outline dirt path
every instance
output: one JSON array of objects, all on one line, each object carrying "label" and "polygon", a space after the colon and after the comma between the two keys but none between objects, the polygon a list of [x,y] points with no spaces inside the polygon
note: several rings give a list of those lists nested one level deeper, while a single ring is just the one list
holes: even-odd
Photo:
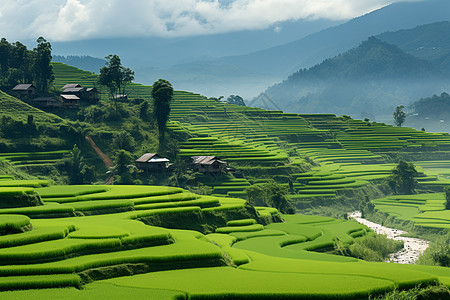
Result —
[{"label": "dirt path", "polygon": [[384,234],[389,238],[395,240],[400,240],[404,241],[404,248],[396,253],[391,254],[389,262],[399,263],[404,264],[414,264],[420,255],[426,250],[429,245],[428,241],[416,238],[402,237],[401,235],[408,233],[401,230],[389,228],[362,218],[361,217],[361,212],[356,211],[348,214],[349,218],[351,218],[375,231],[378,234]]},{"label": "dirt path", "polygon": [[[111,159],[102,152],[95,143],[90,137],[86,136],[85,139],[89,142],[91,146],[94,150],[100,157],[104,163],[107,169],[113,168],[114,164]],[[112,184],[114,180],[114,176],[115,175],[111,174],[106,181],[105,184]]]}]

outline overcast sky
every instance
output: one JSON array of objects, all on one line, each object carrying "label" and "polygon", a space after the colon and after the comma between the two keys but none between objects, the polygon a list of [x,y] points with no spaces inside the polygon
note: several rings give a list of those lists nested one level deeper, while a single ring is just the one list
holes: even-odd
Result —
[{"label": "overcast sky", "polygon": [[[78,40],[102,37],[149,36],[174,37],[225,32],[248,29],[263,29],[283,21],[305,19],[321,19],[344,20],[356,17],[394,2],[399,2],[403,0],[1,0],[0,11],[0,36],[12,41],[23,39],[36,39],[39,35],[53,41],[61,41]],[[283,28],[274,26],[278,31]]]}]

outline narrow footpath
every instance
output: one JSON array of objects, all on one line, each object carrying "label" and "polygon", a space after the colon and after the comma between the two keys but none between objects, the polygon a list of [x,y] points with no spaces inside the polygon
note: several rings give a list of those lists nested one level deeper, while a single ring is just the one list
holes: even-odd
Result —
[{"label": "narrow footpath", "polygon": [[385,235],[389,238],[395,240],[402,240],[404,243],[404,248],[396,253],[391,254],[388,262],[391,262],[405,264],[414,264],[418,257],[429,247],[429,242],[425,240],[416,238],[405,237],[401,236],[407,233],[407,232],[401,230],[389,228],[373,222],[367,220],[361,217],[361,211],[356,211],[348,214],[349,218],[351,218],[375,231],[377,234],[381,234]]},{"label": "narrow footpath", "polygon": [[[114,164],[110,158],[104,154],[90,137],[86,136],[85,137],[85,138],[90,144],[93,149],[102,160],[106,168],[109,169],[113,167],[115,165]],[[114,181],[114,175],[115,174],[111,173],[105,182],[106,185],[111,185]]]}]

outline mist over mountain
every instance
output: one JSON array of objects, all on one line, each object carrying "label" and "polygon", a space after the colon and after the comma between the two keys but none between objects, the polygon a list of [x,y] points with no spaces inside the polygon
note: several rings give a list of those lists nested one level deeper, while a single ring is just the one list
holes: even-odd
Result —
[{"label": "mist over mountain", "polygon": [[52,44],[56,55],[86,55],[101,58],[113,53],[120,56],[124,65],[133,69],[137,81],[150,84],[159,78],[164,78],[170,81],[179,89],[194,91],[210,96],[237,94],[249,98],[258,94],[268,86],[280,81],[299,69],[309,67],[354,47],[370,36],[429,23],[450,20],[450,0],[430,0],[426,1],[395,3],[347,22],[324,20],[282,22],[263,30],[251,30],[219,34],[181,38],[143,38],[101,39],[72,42],[57,42]]},{"label": "mist over mountain", "polygon": [[[223,93],[229,90],[235,91],[237,87],[244,87],[234,92],[249,97],[255,96],[265,88],[258,89],[261,85],[270,86],[275,82],[280,81],[299,69],[310,67],[338,54],[357,46],[364,39],[388,31],[393,31],[439,21],[450,20],[450,1],[444,0],[431,0],[427,1],[395,3],[337,26],[331,27],[298,40],[287,44],[243,55],[225,57],[208,62],[208,66],[214,66],[215,70],[223,70],[221,80],[215,80],[211,76],[209,82],[206,78],[203,84],[187,79],[195,74],[201,74],[205,76],[210,72],[210,68],[199,68],[195,66],[198,62],[190,62],[192,70],[182,81],[183,69],[189,69],[188,65],[178,66],[173,66],[164,73],[167,77],[178,76],[177,83],[186,88],[194,85],[197,91],[207,94]],[[228,72],[230,65],[235,66],[239,71],[238,75]],[[254,81],[260,83],[255,85]]]},{"label": "mist over mountain", "polygon": [[372,119],[379,115],[390,114],[397,105],[406,105],[417,99],[450,87],[450,73],[443,71],[440,65],[415,57],[405,52],[398,47],[382,41],[374,37],[370,37],[359,46],[335,57],[308,69],[302,69],[293,74],[286,80],[267,89],[266,94],[282,109],[289,112],[350,114],[355,117],[362,118],[368,117]]},{"label": "mist over mountain", "polygon": [[419,58],[421,58],[440,65],[445,70],[450,70],[450,22],[444,21],[415,27],[415,28],[401,30],[393,32],[388,32],[378,35],[377,38],[397,46],[406,52]]}]

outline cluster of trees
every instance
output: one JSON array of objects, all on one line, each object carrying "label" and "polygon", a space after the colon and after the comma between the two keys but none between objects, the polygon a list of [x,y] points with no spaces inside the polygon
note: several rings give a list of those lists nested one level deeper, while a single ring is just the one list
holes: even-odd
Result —
[{"label": "cluster of trees", "polygon": [[70,184],[90,184],[96,180],[95,170],[94,166],[90,166],[86,164],[83,156],[82,155],[81,151],[76,144],[75,144],[72,150],[61,162],[62,168],[66,171]]},{"label": "cluster of trees", "polygon": [[[125,94],[127,85],[134,79],[134,72],[130,69],[123,66],[118,55],[110,55],[106,57],[106,65],[100,69],[99,83],[104,86],[108,87],[110,98],[114,101],[116,110],[118,109],[117,98],[118,94]],[[153,116],[157,123],[159,135],[159,144],[160,148],[163,147],[164,143],[166,127],[170,112],[170,104],[173,97],[173,86],[169,81],[162,79],[158,79],[152,86],[153,110]],[[149,119],[148,110],[149,106],[147,102],[141,104],[140,115],[143,119]]]},{"label": "cluster of trees", "polygon": [[414,163],[409,163],[401,160],[398,164],[393,170],[393,174],[387,179],[390,187],[394,193],[399,194],[414,194],[416,188],[418,184],[416,178],[419,174],[415,168]]},{"label": "cluster of trees", "polygon": [[448,118],[450,110],[450,95],[444,92],[440,96],[436,95],[427,98],[423,98],[418,101],[414,102],[411,106],[413,113],[418,115],[418,117],[425,117],[437,119],[444,119]]},{"label": "cluster of trees", "polygon": [[126,87],[134,78],[134,72],[130,69],[123,66],[120,59],[118,55],[110,55],[106,57],[106,62],[105,66],[100,69],[99,82],[102,85],[108,87],[110,98],[116,101],[119,94],[125,95],[126,91]]},{"label": "cluster of trees", "polygon": [[19,120],[15,120],[8,116],[3,116],[0,121],[0,137],[7,138],[7,139],[11,138],[15,138],[30,137],[35,136],[39,134],[36,125],[34,121],[34,117],[32,115],[28,115],[26,124]]},{"label": "cluster of trees", "polygon": [[28,50],[26,46],[20,42],[10,43],[4,38],[1,39],[0,44],[0,85],[9,89],[20,83],[33,83],[37,88],[39,93],[44,94],[48,93],[49,87],[54,79],[52,67],[50,63],[52,58],[51,51],[52,51],[51,44],[42,37],[37,38],[37,46],[32,50]]},{"label": "cluster of trees", "polygon": [[245,189],[249,202],[254,205],[260,204],[261,205],[265,205],[273,207],[277,209],[281,212],[291,214],[295,213],[295,209],[285,196],[288,194],[288,188],[272,180],[266,183],[262,184],[257,184],[250,186]]}]

